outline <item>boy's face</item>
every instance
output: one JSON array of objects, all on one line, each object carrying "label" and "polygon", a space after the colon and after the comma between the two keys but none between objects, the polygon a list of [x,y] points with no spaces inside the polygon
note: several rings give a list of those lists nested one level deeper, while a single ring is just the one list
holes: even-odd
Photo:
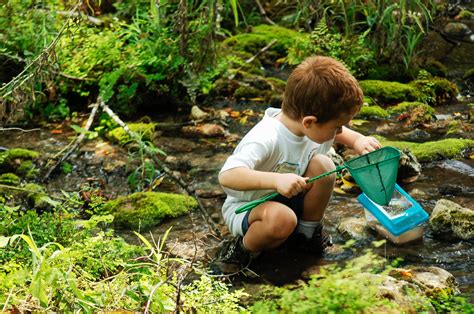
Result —
[{"label": "boy's face", "polygon": [[317,118],[313,116],[304,117],[302,121],[304,130],[304,134],[310,139],[315,142],[320,144],[330,140],[334,139],[336,135],[342,133],[342,127],[350,122],[355,114],[345,114],[338,118],[333,119],[323,123],[317,123]]}]

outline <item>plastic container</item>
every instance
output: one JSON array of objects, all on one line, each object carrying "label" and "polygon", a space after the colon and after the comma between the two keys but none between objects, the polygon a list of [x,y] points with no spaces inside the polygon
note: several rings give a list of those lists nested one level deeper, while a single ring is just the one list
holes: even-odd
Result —
[{"label": "plastic container", "polygon": [[377,233],[386,238],[393,243],[399,245],[420,240],[422,239],[423,235],[424,229],[423,225],[420,225],[397,236],[396,236],[391,233],[379,223],[373,215],[366,209],[364,209],[367,222],[368,226],[375,230]]},{"label": "plastic container", "polygon": [[392,198],[387,206],[382,206],[377,204],[371,200],[363,193],[358,197],[358,201],[364,206],[368,225],[374,229],[380,234],[387,238],[393,243],[400,244],[410,242],[421,238],[423,234],[423,223],[428,220],[429,216],[417,202],[412,198],[396,183]]}]

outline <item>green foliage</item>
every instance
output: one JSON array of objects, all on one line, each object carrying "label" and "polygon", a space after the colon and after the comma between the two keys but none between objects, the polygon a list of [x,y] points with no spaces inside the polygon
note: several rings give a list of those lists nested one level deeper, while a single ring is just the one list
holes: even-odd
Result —
[{"label": "green foliage", "polygon": [[399,114],[409,114],[410,118],[413,123],[420,123],[427,122],[431,121],[435,111],[432,107],[424,103],[420,102],[402,102],[397,105],[389,108],[388,107],[388,111],[390,115]]},{"label": "green foliage", "polygon": [[368,253],[365,255],[351,260],[342,268],[336,265],[324,266],[320,268],[319,274],[313,276],[309,282],[290,289],[277,288],[269,301],[267,295],[267,300],[257,302],[253,305],[251,310],[260,313],[279,312],[324,313],[339,313],[378,312],[388,311],[395,306],[388,300],[377,297],[378,287],[381,283],[383,276],[376,280],[374,276],[364,276],[368,272],[378,271],[383,262],[380,258],[373,253]]},{"label": "green foliage", "polygon": [[62,173],[68,175],[66,174],[70,174],[73,170],[73,165],[67,162],[62,162],[61,165],[61,169]]},{"label": "green foliage", "polygon": [[183,312],[191,312],[197,309],[203,313],[215,313],[223,311],[223,310],[228,313],[236,313],[244,311],[246,309],[239,305],[239,302],[242,297],[248,296],[249,295],[242,290],[235,290],[231,292],[229,289],[230,287],[223,282],[211,278],[205,275],[201,275],[200,279],[194,281],[190,284],[183,287],[183,304],[182,308]]},{"label": "green foliage", "polygon": [[20,179],[16,174],[12,173],[4,173],[0,175],[0,184],[15,186],[19,185],[20,183]]},{"label": "green foliage", "polygon": [[326,23],[326,19],[322,18],[311,34],[308,41],[303,37],[294,47],[290,48],[290,52],[288,56],[288,60],[290,64],[299,64],[307,57],[313,55],[322,55],[331,57],[344,63],[352,73],[358,77],[362,77],[367,74],[369,67],[375,64],[375,60],[373,52],[365,46],[364,41],[365,36],[367,36],[367,32],[361,35],[356,35],[351,38],[344,37],[338,32],[331,32]]},{"label": "green foliage", "polygon": [[142,230],[147,229],[159,223],[164,217],[177,217],[188,212],[193,208],[197,206],[197,202],[190,196],[166,193],[148,192],[139,192],[126,196],[120,197],[115,200],[110,201],[105,204],[105,209],[115,216],[115,222],[119,225],[138,230]]},{"label": "green foliage", "polygon": [[425,70],[421,70],[418,75],[418,77],[413,81],[409,83],[420,91],[420,95],[419,100],[426,102],[432,105],[445,105],[450,103],[456,96],[459,91],[457,85],[445,78],[437,77],[433,76]]}]

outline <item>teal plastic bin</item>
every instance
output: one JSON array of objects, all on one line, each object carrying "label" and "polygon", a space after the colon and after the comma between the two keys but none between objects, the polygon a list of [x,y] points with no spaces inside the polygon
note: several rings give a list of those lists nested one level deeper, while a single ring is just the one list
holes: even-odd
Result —
[{"label": "teal plastic bin", "polygon": [[393,235],[398,236],[420,225],[428,220],[429,216],[427,212],[406,192],[396,183],[392,198],[388,206],[382,206],[377,204],[367,197],[365,193],[360,194],[357,199],[363,206],[369,212],[377,219],[379,223]]}]

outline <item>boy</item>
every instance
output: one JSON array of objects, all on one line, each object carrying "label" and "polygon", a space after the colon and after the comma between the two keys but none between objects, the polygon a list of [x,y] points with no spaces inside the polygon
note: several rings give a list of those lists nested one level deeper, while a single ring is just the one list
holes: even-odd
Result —
[{"label": "boy", "polygon": [[[222,208],[224,219],[235,239],[224,247],[217,262],[222,271],[222,265],[228,264],[246,267],[259,252],[275,248],[288,240],[289,246],[309,252],[321,254],[326,246],[330,245],[330,240],[322,231],[321,219],[328,204],[334,187],[335,174],[328,176],[310,183],[305,183],[309,178],[334,169],[335,165],[326,155],[334,142],[345,144],[361,155],[382,147],[374,137],[367,137],[345,127],[359,110],[363,102],[363,93],[356,80],[341,63],[329,57],[315,56],[307,59],[294,69],[287,82],[282,105],[282,109],[270,108],[266,110],[264,118],[247,133],[233,153],[227,160],[219,174],[219,181],[228,196]],[[239,214],[234,213],[236,209],[250,201],[257,199],[276,190],[280,196],[257,206],[250,211]]]}]

